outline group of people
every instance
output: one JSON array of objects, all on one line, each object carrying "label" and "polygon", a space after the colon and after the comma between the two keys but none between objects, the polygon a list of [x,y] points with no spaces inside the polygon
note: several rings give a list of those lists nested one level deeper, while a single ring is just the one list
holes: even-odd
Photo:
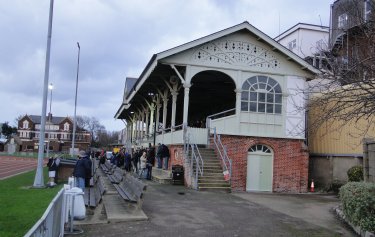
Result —
[{"label": "group of people", "polygon": [[[152,176],[152,169],[155,164],[155,157],[157,160],[157,167],[159,168],[168,169],[168,165],[170,154],[167,146],[159,143],[156,151],[150,143],[148,148],[138,148],[131,154],[124,149],[126,148],[122,148],[117,152],[113,152],[109,160],[112,164],[124,169],[128,172],[133,172],[137,174],[140,179],[146,176],[146,179],[151,180]],[[89,185],[90,180],[92,177],[92,162],[90,156],[98,158],[100,163],[105,163],[107,158],[106,153],[103,149],[101,152],[91,152],[79,151],[78,158],[73,171],[73,175],[75,178],[75,186],[80,188],[84,191],[85,187]],[[50,159],[47,165],[49,168],[51,185],[56,185],[56,181],[52,180],[56,177],[57,168],[60,162],[57,156]]]}]

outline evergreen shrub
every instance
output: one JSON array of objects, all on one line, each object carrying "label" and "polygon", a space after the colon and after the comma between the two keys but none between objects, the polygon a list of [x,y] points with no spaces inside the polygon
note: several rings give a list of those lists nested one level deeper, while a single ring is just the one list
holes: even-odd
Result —
[{"label": "evergreen shrub", "polygon": [[361,166],[354,166],[347,170],[348,180],[350,182],[358,182],[363,181],[363,167]]},{"label": "evergreen shrub", "polygon": [[342,203],[343,209],[345,215],[351,223],[357,226],[361,227],[362,230],[375,232],[375,183],[355,182],[349,182],[340,188],[339,196]]}]

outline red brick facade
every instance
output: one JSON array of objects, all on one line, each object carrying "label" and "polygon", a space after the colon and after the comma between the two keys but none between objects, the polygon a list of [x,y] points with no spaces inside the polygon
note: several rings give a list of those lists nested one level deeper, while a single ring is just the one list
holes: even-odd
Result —
[{"label": "red brick facade", "polygon": [[247,161],[248,149],[254,145],[262,144],[270,147],[273,151],[274,160],[273,165],[273,192],[281,192],[300,193],[307,192],[308,188],[308,154],[304,147],[303,140],[287,139],[267,138],[222,135],[221,138],[223,145],[227,147],[228,156],[232,159],[232,191],[246,191],[247,169]]}]

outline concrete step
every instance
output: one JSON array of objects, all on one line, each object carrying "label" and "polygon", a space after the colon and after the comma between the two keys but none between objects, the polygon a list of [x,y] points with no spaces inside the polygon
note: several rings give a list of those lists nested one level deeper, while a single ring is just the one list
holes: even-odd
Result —
[{"label": "concrete step", "polygon": [[169,170],[165,170],[157,168],[154,167],[152,170],[152,180],[159,183],[164,184],[171,184],[172,182],[172,178],[171,171]]},{"label": "concrete step", "polygon": [[208,191],[221,192],[225,192],[229,193],[231,192],[231,188],[229,187],[198,187],[198,190],[201,191]]},{"label": "concrete step", "polygon": [[226,182],[224,181],[223,183],[219,182],[215,182],[214,184],[214,182],[204,183],[198,183],[198,186],[201,187],[230,187],[230,185]]}]

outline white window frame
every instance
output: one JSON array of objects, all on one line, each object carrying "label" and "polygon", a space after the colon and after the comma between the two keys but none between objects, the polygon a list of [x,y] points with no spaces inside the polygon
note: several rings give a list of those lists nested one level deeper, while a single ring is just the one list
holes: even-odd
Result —
[{"label": "white window frame", "polygon": [[341,29],[347,28],[348,20],[348,14],[346,13],[344,13],[338,16],[338,28]]},{"label": "white window frame", "polygon": [[24,120],[23,123],[23,129],[28,129],[29,127],[29,122],[26,120]]},{"label": "white window frame", "polygon": [[294,50],[292,49],[296,48],[296,39],[293,40],[288,43],[288,46],[289,50]]},{"label": "white window frame", "polygon": [[364,5],[364,16],[366,23],[369,19],[369,15],[370,15],[372,11],[372,7],[374,6],[369,6],[372,4],[372,0],[365,0]]}]

